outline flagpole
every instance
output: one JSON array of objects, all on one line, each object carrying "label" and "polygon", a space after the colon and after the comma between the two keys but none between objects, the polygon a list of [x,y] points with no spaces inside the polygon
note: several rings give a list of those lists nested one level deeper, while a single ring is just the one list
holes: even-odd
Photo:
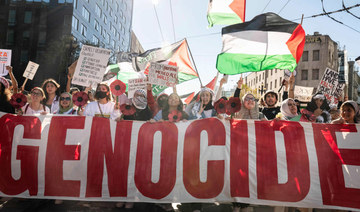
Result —
[{"label": "flagpole", "polygon": [[302,14],[301,22],[300,25],[304,24],[303,23],[304,14]]},{"label": "flagpole", "polygon": [[190,55],[191,58],[195,68],[196,73],[198,74],[198,78],[200,82],[201,86],[202,87],[203,87],[200,77],[200,76],[197,70],[196,65],[193,58],[191,51],[186,38],[185,37],[185,41],[187,45]]}]

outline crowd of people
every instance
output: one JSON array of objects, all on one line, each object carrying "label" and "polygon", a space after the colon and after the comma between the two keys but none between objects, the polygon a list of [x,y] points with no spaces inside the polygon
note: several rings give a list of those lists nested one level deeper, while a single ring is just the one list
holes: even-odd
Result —
[{"label": "crowd of people", "polygon": [[[360,122],[359,107],[355,101],[345,99],[337,105],[330,105],[323,94],[319,93],[314,94],[311,100],[305,108],[300,109],[300,102],[294,98],[294,88],[295,80],[293,75],[289,80],[284,82],[284,90],[282,94],[283,101],[279,102],[279,93],[271,90],[265,93],[259,102],[256,98],[256,94],[246,93],[240,96],[241,91],[244,85],[242,78],[237,82],[237,86],[232,98],[239,98],[240,108],[235,114],[230,115],[216,110],[215,105],[229,98],[221,96],[222,85],[227,81],[223,78],[220,82],[220,87],[215,95],[214,91],[204,86],[188,105],[184,105],[176,90],[170,95],[164,94],[154,97],[152,91],[152,86],[148,85],[146,89],[138,89],[132,98],[127,98],[126,93],[119,96],[112,95],[110,86],[105,83],[100,83],[93,92],[90,87],[83,89],[89,99],[84,106],[76,106],[73,100],[73,96],[82,90],[76,87],[71,87],[71,76],[68,77],[69,82],[64,90],[54,79],[46,79],[40,87],[33,87],[29,92],[25,92],[23,87],[19,88],[16,80],[12,73],[12,67],[7,66],[10,80],[0,76],[0,111],[19,115],[48,114],[57,114],[102,117],[111,119],[116,121],[127,120],[149,121],[150,123],[168,121],[179,121],[217,117],[221,119],[230,119],[279,120],[313,122],[320,123],[351,124]],[[11,96],[17,93],[27,93],[27,103],[20,108],[15,109],[10,102]],[[188,208],[192,211],[201,210],[202,204],[184,204],[183,208]],[[234,204],[234,211],[238,211],[242,208],[248,208],[248,204]],[[119,207],[131,208],[134,204],[127,204],[117,203]],[[166,203],[163,207],[169,209]],[[128,113],[123,110],[132,111]]]}]

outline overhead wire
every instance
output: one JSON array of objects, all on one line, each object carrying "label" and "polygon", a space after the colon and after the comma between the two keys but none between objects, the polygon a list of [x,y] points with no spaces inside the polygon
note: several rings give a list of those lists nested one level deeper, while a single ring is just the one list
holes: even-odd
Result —
[{"label": "overhead wire", "polygon": [[359,33],[360,33],[360,31],[357,30],[350,26],[349,26],[338,20],[329,15],[329,12],[328,14],[324,7],[324,3],[323,0],[321,0],[322,6],[323,11],[326,15],[327,16],[331,19],[338,23],[339,23]]},{"label": "overhead wire", "polygon": [[279,15],[281,12],[287,5],[291,0],[288,0],[285,4],[280,10],[278,13]]},{"label": "overhead wire", "polygon": [[345,5],[344,0],[342,0],[342,5],[343,7],[346,11],[348,13],[354,17],[358,19],[360,19],[360,17],[358,16],[357,16],[348,10]]},{"label": "overhead wire", "polygon": [[161,33],[162,41],[165,42],[165,41],[161,27],[157,12],[155,5],[156,4],[153,5],[156,17],[160,32]]},{"label": "overhead wire", "polygon": [[264,8],[261,13],[263,13],[272,0],[269,0],[269,1]]},{"label": "overhead wire", "polygon": [[173,11],[172,6],[172,0],[170,0],[170,5],[171,19],[173,31],[174,42],[176,42],[176,37],[174,23]]}]

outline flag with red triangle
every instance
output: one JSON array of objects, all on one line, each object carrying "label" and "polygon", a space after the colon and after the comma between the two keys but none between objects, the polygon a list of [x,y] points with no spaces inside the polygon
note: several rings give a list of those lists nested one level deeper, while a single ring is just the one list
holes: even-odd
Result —
[{"label": "flag with red triangle", "polygon": [[189,104],[193,98],[195,94],[195,92],[193,92],[183,101],[187,104]]},{"label": "flag with red triangle", "polygon": [[245,14],[246,0],[210,0],[208,8],[207,17],[209,25],[210,28],[214,25],[231,25],[241,23],[245,21]]}]

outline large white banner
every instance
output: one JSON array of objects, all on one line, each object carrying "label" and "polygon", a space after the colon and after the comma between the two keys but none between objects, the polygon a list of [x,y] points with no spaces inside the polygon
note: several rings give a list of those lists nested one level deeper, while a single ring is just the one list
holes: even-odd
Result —
[{"label": "large white banner", "polygon": [[239,120],[223,121],[213,118],[176,123],[164,122],[153,123],[134,121],[115,122],[105,118],[77,116],[18,116],[6,114],[0,118],[0,143],[1,147],[0,162],[0,196],[80,200],[149,202],[234,202],[312,208],[325,208],[355,210],[360,210],[360,141],[360,125],[343,125],[317,124],[283,121],[265,121]]},{"label": "large white banner", "polygon": [[101,83],[110,57],[111,50],[99,48],[91,46],[83,45],[80,54],[76,67],[73,79],[72,80],[72,84],[88,87],[89,86],[95,87],[97,83]]}]

